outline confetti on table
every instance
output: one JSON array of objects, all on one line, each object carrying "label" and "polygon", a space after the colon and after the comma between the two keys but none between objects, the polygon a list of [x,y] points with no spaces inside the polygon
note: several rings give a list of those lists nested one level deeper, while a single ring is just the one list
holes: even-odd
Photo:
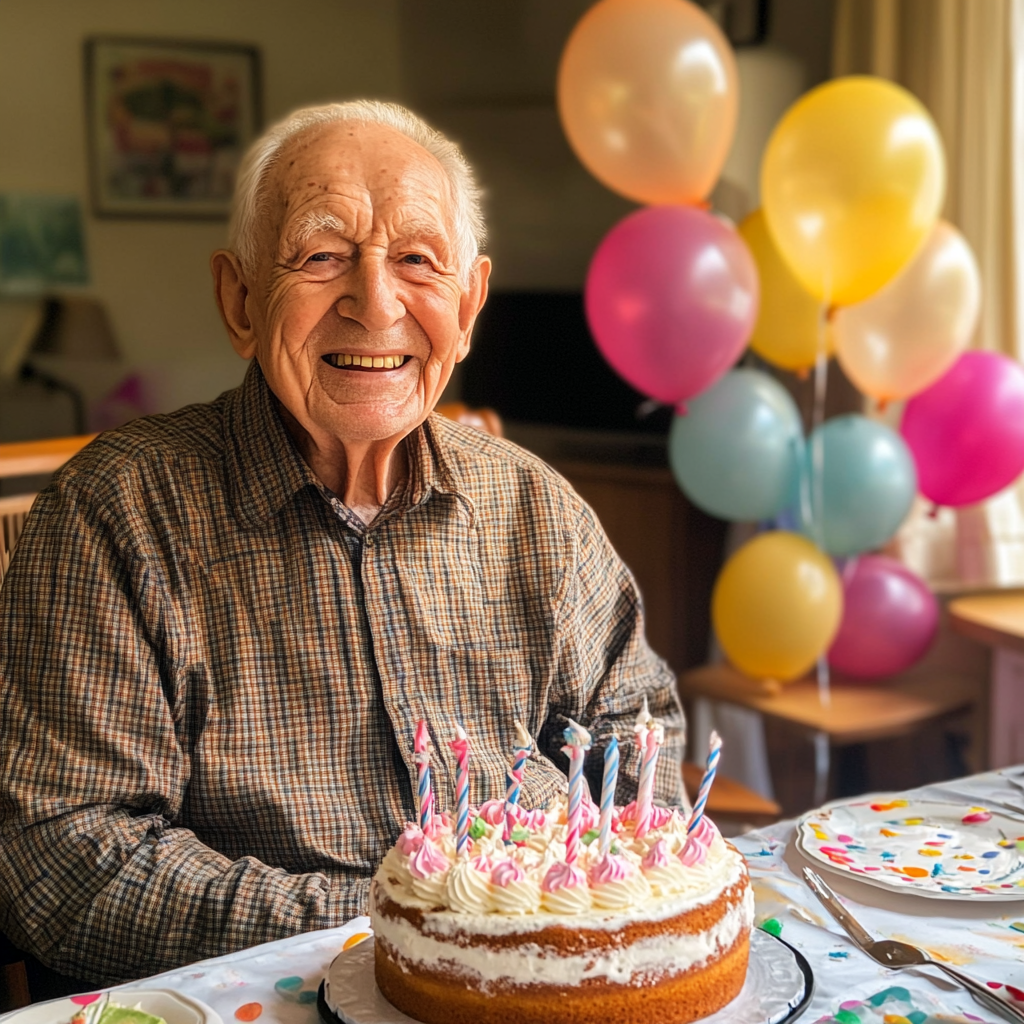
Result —
[{"label": "confetti on table", "polygon": [[84,1006],[89,1005],[99,999],[101,995],[100,993],[90,993],[92,994],[76,995],[70,996],[70,1001],[77,1005]]},{"label": "confetti on table", "polygon": [[782,932],[783,924],[775,917],[767,919],[760,923],[759,928],[764,931],[776,937],[780,937]]},{"label": "confetti on table", "polygon": [[343,952],[357,945],[366,939],[371,937],[370,932],[358,932],[346,939],[342,947]]},{"label": "confetti on table", "polygon": [[1019,921],[1013,922],[1008,926],[1013,930],[1024,933],[1024,921]]},{"label": "confetti on table", "polygon": [[273,987],[280,993],[293,993],[301,989],[304,980],[298,976],[290,976],[278,980]]},{"label": "confetti on table", "polygon": [[250,1022],[257,1020],[263,1012],[262,1004],[258,1002],[251,1002],[241,1006],[236,1010],[234,1015],[239,1021]]}]

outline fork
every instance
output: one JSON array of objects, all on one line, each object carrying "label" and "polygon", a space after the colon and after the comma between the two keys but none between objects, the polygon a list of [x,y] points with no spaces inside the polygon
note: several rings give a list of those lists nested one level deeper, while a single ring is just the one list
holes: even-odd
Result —
[{"label": "fork", "polygon": [[841,903],[828,885],[810,867],[803,867],[803,875],[812,891],[825,908],[861,950],[883,967],[894,970],[930,965],[937,967],[964,988],[982,1005],[1004,1019],[1020,1023],[1024,1021],[1024,1012],[999,998],[973,978],[944,963],[931,959],[926,952],[908,943],[892,940],[876,940],[864,929]]}]

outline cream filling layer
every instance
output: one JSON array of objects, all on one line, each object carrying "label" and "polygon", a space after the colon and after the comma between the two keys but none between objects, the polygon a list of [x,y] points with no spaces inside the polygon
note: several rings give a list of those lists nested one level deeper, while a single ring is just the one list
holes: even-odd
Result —
[{"label": "cream filling layer", "polygon": [[654,936],[621,948],[588,951],[580,955],[564,956],[534,943],[526,943],[514,949],[497,949],[481,946],[453,948],[449,942],[424,934],[404,919],[374,919],[376,939],[401,952],[397,958],[403,967],[441,969],[462,977],[485,992],[494,984],[574,986],[591,979],[606,979],[609,983],[623,985],[642,985],[651,975],[680,974],[729,949],[752,926],[754,911],[753,893],[747,889],[741,902],[732,907],[711,929],[699,934]]}]

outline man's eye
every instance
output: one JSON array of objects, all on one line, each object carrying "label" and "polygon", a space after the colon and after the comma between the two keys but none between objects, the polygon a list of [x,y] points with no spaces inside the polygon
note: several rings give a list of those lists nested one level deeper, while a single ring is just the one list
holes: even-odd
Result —
[{"label": "man's eye", "polygon": [[426,263],[426,258],[419,254],[409,254],[404,257],[404,262],[416,265]]},{"label": "man's eye", "polygon": [[327,262],[330,258],[330,253],[317,253],[309,257],[309,262]]}]

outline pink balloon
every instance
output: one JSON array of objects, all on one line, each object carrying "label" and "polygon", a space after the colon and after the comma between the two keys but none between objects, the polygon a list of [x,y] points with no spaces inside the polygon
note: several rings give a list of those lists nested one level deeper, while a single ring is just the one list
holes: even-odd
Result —
[{"label": "pink balloon", "polygon": [[839,631],[828,653],[828,662],[837,671],[852,678],[871,679],[898,673],[910,667],[926,653],[937,632],[939,620],[938,604],[925,583],[899,562],[883,556],[870,555],[858,558],[843,575],[844,610]]},{"label": "pink balloon", "polygon": [[920,492],[937,505],[962,506],[979,502],[1010,484],[1024,469],[1024,369],[1012,359],[992,352],[973,351],[962,354],[952,368],[938,381],[908,401],[904,411],[900,428],[917,464]]},{"label": "pink balloon", "polygon": [[587,319],[600,351],[615,371],[635,388],[666,404],[676,404],[708,388],[735,364],[752,332],[759,304],[759,281],[754,260],[740,236],[716,217],[695,207],[666,206],[645,208],[624,218],[604,237],[589,267],[585,296]]}]

